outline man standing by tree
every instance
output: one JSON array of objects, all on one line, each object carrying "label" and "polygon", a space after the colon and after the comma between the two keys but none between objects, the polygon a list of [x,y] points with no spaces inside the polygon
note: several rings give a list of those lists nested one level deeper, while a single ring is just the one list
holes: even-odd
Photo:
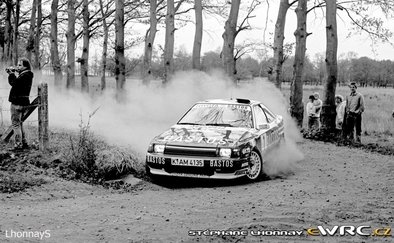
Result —
[{"label": "man standing by tree", "polygon": [[356,137],[355,142],[357,143],[361,143],[360,137],[361,135],[361,130],[362,112],[364,112],[364,99],[363,95],[357,92],[356,93],[357,88],[356,83],[353,82],[349,85],[351,92],[346,98],[346,109],[345,107],[346,115],[346,125],[345,138],[348,139],[353,140],[354,136],[354,126],[356,130]]}]

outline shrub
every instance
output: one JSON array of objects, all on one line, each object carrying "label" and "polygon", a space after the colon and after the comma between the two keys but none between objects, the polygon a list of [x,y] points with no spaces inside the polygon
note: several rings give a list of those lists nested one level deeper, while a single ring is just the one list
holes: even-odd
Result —
[{"label": "shrub", "polygon": [[70,136],[70,144],[69,148],[65,153],[65,160],[62,164],[62,176],[68,179],[79,179],[86,182],[92,182],[99,183],[105,180],[117,179],[122,176],[130,173],[137,174],[136,169],[138,170],[138,159],[128,151],[117,147],[109,146],[107,144],[96,137],[90,131],[90,120],[91,118],[97,110],[92,114],[90,114],[87,123],[84,123],[82,117],[79,126],[79,132],[75,137]]},{"label": "shrub", "polygon": [[79,125],[79,132],[76,139],[78,141],[74,142],[72,137],[70,135],[70,148],[67,155],[66,154],[68,167],[75,172],[75,177],[79,178],[84,177],[97,178],[97,167],[95,163],[96,160],[97,146],[96,147],[97,142],[93,135],[90,131],[90,120],[94,113],[90,114],[88,120],[86,124],[84,123],[81,114],[81,121]]}]

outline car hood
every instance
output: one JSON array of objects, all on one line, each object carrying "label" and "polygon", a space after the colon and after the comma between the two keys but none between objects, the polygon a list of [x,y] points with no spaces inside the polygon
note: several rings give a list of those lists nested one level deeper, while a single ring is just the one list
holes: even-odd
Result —
[{"label": "car hood", "polygon": [[174,125],[169,129],[161,134],[155,137],[153,141],[155,143],[161,143],[177,145],[183,145],[203,147],[234,147],[256,136],[256,130],[251,128],[228,127],[210,126],[188,125]]}]

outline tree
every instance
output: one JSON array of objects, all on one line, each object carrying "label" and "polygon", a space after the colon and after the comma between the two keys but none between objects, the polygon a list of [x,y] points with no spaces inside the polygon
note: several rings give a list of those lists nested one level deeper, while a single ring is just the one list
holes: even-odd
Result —
[{"label": "tree", "polygon": [[308,35],[306,28],[307,12],[307,0],[299,0],[298,5],[296,9],[297,21],[297,28],[294,34],[296,38],[296,44],[295,57],[293,67],[294,67],[290,90],[290,111],[291,115],[296,121],[298,126],[302,128],[303,120],[304,106],[302,102],[303,92],[302,85],[303,87],[302,79],[304,64],[306,48],[306,39]]},{"label": "tree", "polygon": [[282,76],[282,66],[285,60],[284,53],[284,38],[285,40],[284,34],[286,19],[287,12],[291,5],[295,3],[296,1],[290,4],[288,0],[281,0],[280,3],[278,14],[275,26],[274,41],[273,47],[274,53],[274,58],[273,79],[277,88],[281,89],[281,84],[283,79]]},{"label": "tree", "polygon": [[117,96],[119,100],[124,90],[126,70],[125,69],[126,64],[125,57],[124,31],[124,0],[115,0],[115,8],[116,10],[115,21],[115,73],[116,84]]},{"label": "tree", "polygon": [[4,36],[4,50],[3,61],[8,64],[12,63],[12,23],[11,18],[13,7],[12,0],[7,0],[5,1],[6,9],[5,21]]},{"label": "tree", "polygon": [[37,4],[37,0],[33,0],[32,5],[30,21],[30,25],[28,38],[26,47],[27,57],[30,61],[31,62],[33,61],[32,56],[33,58],[33,52],[35,51],[34,46],[34,42],[35,40],[34,35],[35,37],[36,20]]},{"label": "tree", "polygon": [[66,86],[69,90],[69,88],[74,88],[75,86],[75,46],[76,42],[75,29],[75,23],[76,19],[75,10],[76,0],[68,0],[67,10],[68,20],[68,27],[66,35],[67,39],[67,79]]},{"label": "tree", "polygon": [[207,52],[203,55],[201,63],[202,69],[204,71],[208,71],[212,69],[218,69],[222,67],[222,61],[220,57],[220,53],[219,50],[215,52],[213,51]]},{"label": "tree", "polygon": [[223,40],[222,59],[224,70],[226,74],[235,79],[236,71],[236,63],[234,57],[234,52],[235,40],[237,33],[237,23],[239,11],[240,4],[240,0],[232,0],[231,3],[230,13],[228,18],[225,24],[225,30],[222,36]]},{"label": "tree", "polygon": [[168,82],[170,78],[174,71],[174,63],[173,59],[174,47],[174,38],[175,26],[174,19],[175,13],[174,0],[168,0],[167,3],[166,25],[165,38],[164,59],[164,83]]},{"label": "tree", "polygon": [[90,32],[89,25],[90,19],[89,6],[88,8],[89,1],[87,0],[83,0],[83,8],[82,12],[83,18],[83,43],[82,56],[80,60],[81,68],[81,91],[84,92],[89,92],[88,69],[89,71],[89,50]]},{"label": "tree", "polygon": [[103,0],[99,1],[102,20],[103,30],[103,48],[102,52],[101,69],[101,90],[105,90],[106,86],[106,77],[107,59],[108,46],[109,32],[109,25],[107,22],[108,9],[109,9],[107,4],[106,9],[106,11],[104,11],[104,7]]},{"label": "tree", "polygon": [[20,7],[20,0],[16,0],[15,6],[14,25],[14,30],[13,41],[14,39],[13,46],[13,53],[14,65],[17,65],[18,59],[18,47],[19,41],[18,43],[19,35],[19,30],[18,32],[19,27],[19,23]]},{"label": "tree", "polygon": [[43,18],[42,11],[42,0],[36,0],[37,8],[37,24],[35,33],[34,38],[34,44],[33,42],[34,50],[34,57],[32,65],[34,69],[38,69],[39,70],[41,69],[40,56],[40,41],[42,25]]},{"label": "tree", "polygon": [[52,67],[54,74],[54,83],[56,87],[60,87],[63,76],[60,60],[59,56],[58,37],[58,10],[59,0],[53,0],[51,6],[51,17],[50,15],[51,23],[51,31],[50,36],[51,40],[51,61]]},{"label": "tree", "polygon": [[196,25],[194,40],[193,48],[192,63],[192,68],[195,69],[200,70],[201,68],[201,51],[202,41],[203,29],[202,8],[202,0],[195,0],[195,27]]},{"label": "tree", "polygon": [[147,81],[148,75],[149,77],[152,73],[152,56],[153,46],[157,30],[157,16],[156,18],[157,10],[157,0],[150,0],[150,26],[145,36],[145,47],[144,51],[143,68],[142,67],[143,72],[142,76],[143,78],[143,82],[146,83]]}]

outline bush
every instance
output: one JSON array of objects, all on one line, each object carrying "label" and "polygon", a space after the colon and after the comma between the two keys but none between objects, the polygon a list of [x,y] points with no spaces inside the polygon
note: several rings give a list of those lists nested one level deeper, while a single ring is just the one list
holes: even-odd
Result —
[{"label": "bush", "polygon": [[110,180],[117,179],[126,174],[137,174],[136,169],[138,166],[137,158],[125,150],[115,147],[109,146],[104,142],[95,137],[90,131],[90,120],[94,113],[88,116],[90,117],[85,125],[81,115],[81,121],[79,127],[79,133],[74,138],[70,135],[70,144],[69,148],[65,153],[65,160],[62,164],[62,176],[68,179],[79,179],[86,182],[102,183],[105,180]]},{"label": "bush", "polygon": [[77,143],[74,142],[70,135],[70,148],[67,160],[69,169],[73,170],[77,179],[84,177],[97,178],[97,167],[95,163],[96,159],[97,148],[96,144],[97,144],[93,136],[90,132],[90,120],[93,114],[92,113],[89,117],[88,121],[85,125],[81,117],[81,121],[79,125],[79,133],[77,137]]},{"label": "bush", "polygon": [[105,180],[116,179],[124,175],[132,173],[132,174],[136,174],[137,158],[126,151],[119,148],[113,147],[108,148],[100,150],[97,155],[96,163],[99,173]]}]

